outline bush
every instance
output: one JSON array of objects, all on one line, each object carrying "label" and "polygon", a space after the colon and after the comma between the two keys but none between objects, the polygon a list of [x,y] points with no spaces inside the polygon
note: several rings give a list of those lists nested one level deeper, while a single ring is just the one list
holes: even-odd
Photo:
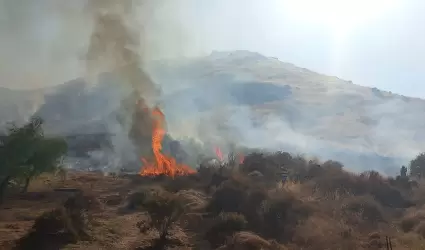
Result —
[{"label": "bush", "polygon": [[140,190],[129,195],[126,206],[127,209],[132,210],[141,209],[145,204],[150,196],[162,193],[165,190],[160,187],[154,186],[150,186],[152,187],[146,187]]},{"label": "bush", "polygon": [[325,194],[332,194],[336,192],[343,194],[362,194],[366,192],[365,187],[362,182],[360,178],[351,174],[344,172],[339,173],[333,173],[329,175],[324,175],[319,177],[315,179],[316,188]]},{"label": "bush", "polygon": [[396,188],[391,186],[388,180],[385,179],[376,172],[372,171],[363,173],[359,176],[345,172],[338,172],[330,172],[315,179],[317,189],[327,194],[332,194],[336,192],[343,194],[356,195],[360,195],[360,196],[369,194],[382,205],[395,208],[404,208],[410,206],[411,202],[405,197],[401,191]]},{"label": "bush", "polygon": [[[144,202],[143,207],[149,214],[150,219],[149,224],[150,228],[154,228],[158,231],[159,235],[154,244],[154,247],[158,249],[163,249],[167,245],[171,244],[169,237],[171,229],[184,213],[185,211],[185,206],[183,201],[180,197],[175,194],[170,193],[166,191],[162,192],[152,192],[145,198]],[[146,229],[146,224],[147,223],[143,222],[138,225],[143,233]]]},{"label": "bush", "polygon": [[413,230],[419,223],[425,219],[425,214],[422,212],[421,211],[417,212],[415,210],[415,213],[409,214],[402,218],[400,223],[401,229],[405,232],[409,232]]},{"label": "bush", "polygon": [[244,215],[248,222],[248,226],[249,230],[253,230],[255,231],[260,229],[264,224],[262,215],[261,213],[264,203],[268,197],[267,190],[259,188],[254,188],[256,189],[247,190],[247,196],[244,203],[241,213]]},{"label": "bush", "polygon": [[200,177],[196,175],[189,175],[187,176],[177,176],[172,179],[166,179],[166,180],[163,185],[164,189],[171,192],[177,192],[181,190],[190,189],[199,189],[203,188],[203,184],[200,180]]},{"label": "bush", "polygon": [[216,215],[222,212],[241,212],[247,197],[246,190],[243,186],[238,183],[232,182],[226,182],[214,193],[208,205],[207,210],[212,213]]},{"label": "bush", "polygon": [[425,223],[424,221],[420,221],[415,228],[415,232],[421,236],[421,237],[425,239]]},{"label": "bush", "polygon": [[358,196],[356,197],[351,197],[346,200],[343,209],[344,211],[350,213],[357,213],[361,215],[362,219],[373,224],[385,221],[385,218],[382,206],[377,202],[370,196]]},{"label": "bush", "polygon": [[263,174],[264,177],[270,180],[271,179],[276,179],[277,174],[279,170],[280,170],[278,165],[268,156],[262,153],[251,153],[245,157],[243,164],[240,166],[240,170],[244,173],[248,174],[254,171],[257,171]]},{"label": "bush", "polygon": [[279,244],[274,241],[268,241],[255,234],[251,232],[247,232],[243,231],[244,232],[237,232],[227,241],[225,246],[218,249],[223,250],[240,250],[244,249],[249,250],[286,250],[287,248]]},{"label": "bush", "polygon": [[292,237],[295,229],[299,222],[305,220],[312,213],[312,207],[309,206],[303,203],[288,193],[282,192],[276,192],[275,194],[271,194],[263,204],[261,213],[263,221],[263,225],[260,230],[261,234],[268,238],[273,238],[280,242],[284,242],[290,240]]},{"label": "bush", "polygon": [[414,229],[414,228],[419,222],[416,218],[412,217],[406,217],[408,218],[403,218],[400,223],[400,226],[404,233],[405,231],[405,233],[409,232]]},{"label": "bush", "polygon": [[77,195],[70,198],[64,203],[64,206],[43,214],[35,220],[35,222],[32,228],[27,235],[26,235],[17,242],[17,249],[33,249],[35,245],[41,249],[59,249],[59,247],[70,243],[73,243],[81,239],[89,239],[86,229],[88,225],[87,214],[87,210],[91,204],[90,200],[81,195]]},{"label": "bush", "polygon": [[217,247],[221,245],[225,242],[227,237],[232,236],[233,233],[244,230],[247,224],[247,222],[244,216],[240,214],[236,213],[221,213],[215,220],[214,224],[207,232],[205,237],[208,241],[213,247]]}]

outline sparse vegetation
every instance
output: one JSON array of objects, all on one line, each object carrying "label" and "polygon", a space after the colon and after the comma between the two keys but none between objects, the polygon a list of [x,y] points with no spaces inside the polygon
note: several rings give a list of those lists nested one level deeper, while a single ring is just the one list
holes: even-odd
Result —
[{"label": "sparse vegetation", "polygon": [[[165,176],[155,178],[138,176],[114,177],[97,174],[71,171],[65,180],[52,174],[34,175],[34,185],[43,186],[46,191],[57,185],[74,186],[91,195],[81,195],[62,203],[58,197],[47,193],[32,195],[31,186],[27,195],[17,193],[9,197],[5,205],[20,207],[33,206],[42,212],[34,215],[32,211],[18,213],[12,222],[0,222],[0,230],[15,230],[29,221],[35,221],[34,225],[21,231],[20,237],[7,240],[0,235],[0,246],[21,247],[20,250],[43,241],[47,250],[59,246],[63,249],[88,249],[88,245],[100,249],[184,249],[188,248],[209,249],[374,249],[385,248],[387,236],[391,238],[394,249],[422,249],[425,238],[425,227],[422,221],[425,216],[424,204],[421,198],[425,187],[423,182],[408,175],[406,167],[401,167],[400,174],[395,178],[382,176],[373,171],[356,174],[345,171],[341,163],[333,161],[320,162],[316,160],[309,160],[282,152],[273,154],[257,153],[246,156],[247,161],[236,169],[225,164],[218,167],[205,165],[195,176],[182,176],[172,179]],[[287,171],[289,179],[282,183],[278,177],[282,165]],[[6,215],[8,209],[0,209],[0,218],[14,217]],[[43,199],[43,210],[35,204]],[[249,175],[256,170],[262,175]],[[26,205],[17,205],[25,199]],[[50,184],[45,185],[47,177]]]}]

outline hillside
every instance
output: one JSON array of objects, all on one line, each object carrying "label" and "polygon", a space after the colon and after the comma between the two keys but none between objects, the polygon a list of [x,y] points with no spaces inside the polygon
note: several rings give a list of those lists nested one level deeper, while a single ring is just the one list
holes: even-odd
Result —
[{"label": "hillside", "polygon": [[[270,148],[282,147],[295,152],[302,152],[342,161],[348,166],[357,169],[375,168],[390,173],[420,151],[425,150],[421,144],[425,130],[424,121],[417,119],[425,108],[425,100],[406,97],[375,89],[361,86],[333,77],[324,75],[248,51],[235,51],[231,52],[215,52],[205,57],[151,62],[148,70],[152,77],[161,87],[163,91],[162,102],[170,130],[176,136],[195,136],[207,140],[216,140],[221,142],[232,139],[243,145]],[[10,120],[17,120],[39,108],[37,112],[47,120],[48,131],[58,133],[87,133],[108,132],[123,93],[122,88],[107,74],[103,74],[101,80],[102,84],[88,89],[82,80],[75,80],[51,89],[34,92],[2,89],[0,95],[9,97],[0,99],[0,123]],[[47,91],[48,95],[42,97]]]}]

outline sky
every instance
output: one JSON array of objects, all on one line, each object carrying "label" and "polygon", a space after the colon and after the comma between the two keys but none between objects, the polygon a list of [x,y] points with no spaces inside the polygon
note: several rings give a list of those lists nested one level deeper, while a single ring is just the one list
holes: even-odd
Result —
[{"label": "sky", "polygon": [[[146,40],[145,49],[149,52],[147,58],[208,55],[212,50],[250,50],[324,74],[333,75],[360,85],[375,87],[405,95],[425,98],[425,33],[425,1],[416,0],[251,0],[163,0],[155,2],[154,7],[147,11],[139,12]],[[32,88],[59,84],[84,74],[84,54],[87,47],[92,26],[90,17],[84,10],[86,0],[67,1],[63,0],[0,0],[0,86],[16,88]]]}]

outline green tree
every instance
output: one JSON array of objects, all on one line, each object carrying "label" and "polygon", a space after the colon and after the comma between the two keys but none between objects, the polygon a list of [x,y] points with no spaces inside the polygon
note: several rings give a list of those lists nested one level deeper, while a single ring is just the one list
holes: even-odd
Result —
[{"label": "green tree", "polygon": [[416,156],[413,160],[411,160],[409,165],[410,173],[411,176],[421,177],[425,176],[425,153],[420,153],[420,154]]},{"label": "green tree", "polygon": [[67,151],[67,145],[66,141],[62,138],[41,138],[33,143],[36,148],[34,153],[28,160],[25,164],[23,171],[23,177],[25,180],[25,184],[22,191],[25,192],[27,191],[30,181],[35,177],[43,173],[48,172],[53,172],[57,170],[61,166],[63,158]]},{"label": "green tree", "polygon": [[0,146],[0,179],[1,177],[0,186],[0,204],[3,200],[5,191],[12,179],[20,176],[23,172],[27,161],[35,151],[34,142],[43,136],[43,132],[41,127],[42,121],[40,118],[34,117],[28,123],[21,127],[17,127],[16,125],[12,125],[8,130],[6,136],[1,139]]},{"label": "green tree", "polygon": [[43,120],[38,117],[32,117],[28,123],[20,127],[13,125],[9,128],[6,135],[0,139],[0,204],[3,200],[4,194],[11,181],[15,179],[20,180],[25,179],[25,185],[24,189],[25,191],[31,179],[43,172],[54,170],[62,157],[66,153],[67,147],[66,142],[60,138],[46,138],[42,128]]}]

